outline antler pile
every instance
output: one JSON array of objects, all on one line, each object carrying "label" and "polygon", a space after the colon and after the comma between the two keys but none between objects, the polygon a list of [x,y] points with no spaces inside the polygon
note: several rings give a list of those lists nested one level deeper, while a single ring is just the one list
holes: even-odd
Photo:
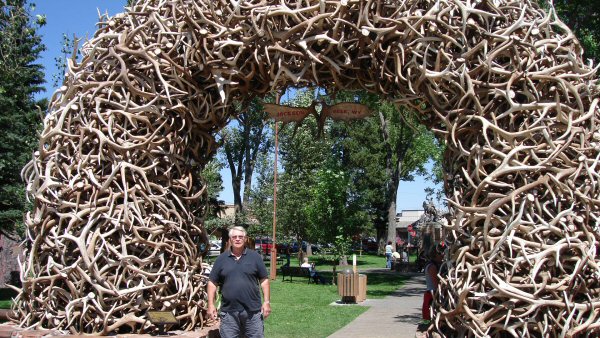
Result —
[{"label": "antler pile", "polygon": [[203,228],[192,216],[199,202],[205,202],[204,187],[193,174],[193,162],[203,166],[215,150],[213,135],[228,121],[230,102],[291,85],[315,84],[332,90],[364,88],[419,109],[423,118],[446,142],[447,189],[456,218],[448,230],[452,267],[440,288],[437,323],[445,334],[483,336],[508,332],[516,336],[566,335],[597,328],[600,302],[598,279],[599,200],[596,168],[600,138],[594,71],[582,64],[580,47],[567,27],[529,1],[368,1],[358,0],[238,1],[141,0],[129,12],[106,20],[85,47],[82,63],[71,63],[65,85],[53,99],[38,150],[25,172],[36,208],[28,218],[29,258],[23,268],[24,286],[18,302],[23,325],[38,325],[90,332],[109,332],[123,325],[143,328],[143,309],[159,307],[175,310],[187,329],[202,323],[203,289],[194,237],[202,236]]},{"label": "antler pile", "polygon": [[225,121],[211,112],[210,98],[200,95],[189,75],[173,61],[166,63],[157,57],[160,53],[159,40],[164,48],[174,41],[173,59],[185,64],[187,58],[181,51],[189,48],[188,35],[164,35],[159,32],[161,18],[151,13],[123,15],[102,22],[94,38],[85,45],[82,63],[70,62],[64,85],[53,97],[40,139],[40,148],[23,173],[29,183],[28,190],[35,199],[35,211],[26,217],[28,228],[27,259],[22,268],[23,289],[17,300],[17,310],[23,325],[69,329],[74,332],[103,333],[150,328],[145,313],[149,310],[172,310],[184,328],[191,329],[204,323],[202,311],[206,308],[206,276],[202,275],[207,265],[202,263],[197,247],[208,240],[199,218],[205,213],[202,204],[206,199],[205,185],[194,176],[197,165],[203,165],[214,150],[212,132]]}]

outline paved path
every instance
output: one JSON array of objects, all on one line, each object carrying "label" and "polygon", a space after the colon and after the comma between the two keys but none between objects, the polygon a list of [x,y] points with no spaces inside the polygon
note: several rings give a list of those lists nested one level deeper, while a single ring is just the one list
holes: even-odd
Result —
[{"label": "paved path", "polygon": [[329,338],[414,338],[416,333],[417,326],[421,319],[421,310],[423,295],[425,288],[425,280],[423,274],[418,274],[410,274],[411,278],[405,283],[403,287],[382,299],[368,299],[360,305],[370,306],[370,308],[346,326],[329,336]]}]

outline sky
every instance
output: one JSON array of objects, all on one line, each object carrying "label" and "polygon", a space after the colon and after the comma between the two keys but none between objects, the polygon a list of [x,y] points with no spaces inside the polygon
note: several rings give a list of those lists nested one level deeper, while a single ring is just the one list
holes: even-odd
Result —
[{"label": "sky", "polygon": [[[92,37],[95,31],[95,26],[98,20],[98,10],[102,13],[106,12],[111,16],[124,11],[125,0],[38,0],[33,2],[36,6],[33,15],[45,15],[47,24],[38,31],[47,49],[41,55],[41,62],[44,66],[46,77],[46,92],[40,93],[35,98],[50,97],[56,89],[53,85],[52,74],[58,74],[54,59],[61,55],[61,45],[63,33],[72,38],[74,34],[79,38]],[[422,210],[422,204],[426,197],[425,188],[433,185],[422,177],[416,177],[413,182],[401,182],[398,190],[397,207],[398,213],[402,210]],[[226,167],[221,173],[224,183],[225,190],[221,193],[220,198],[229,204],[233,203],[233,196],[231,188],[231,179],[229,171]]]}]

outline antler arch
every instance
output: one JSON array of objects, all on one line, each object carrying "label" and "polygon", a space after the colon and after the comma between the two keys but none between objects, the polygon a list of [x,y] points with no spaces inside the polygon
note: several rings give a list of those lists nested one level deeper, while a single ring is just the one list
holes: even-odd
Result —
[{"label": "antler arch", "polygon": [[581,48],[567,26],[529,1],[362,1],[233,1],[141,0],[126,13],[104,19],[93,39],[84,45],[82,62],[70,64],[65,84],[53,98],[36,155],[23,172],[36,207],[27,218],[29,252],[22,271],[23,288],[16,302],[22,325],[67,328],[77,332],[106,333],[128,327],[135,331],[148,327],[143,315],[147,309],[173,310],[187,330],[203,324],[205,269],[196,247],[196,238],[205,238],[201,220],[206,186],[193,175],[196,166],[202,167],[215,151],[214,134],[228,122],[230,101],[292,85],[311,83],[334,89],[363,88],[419,110],[423,121],[447,142],[445,187],[455,216],[447,230],[450,262],[455,262],[439,291],[440,309],[435,323],[456,334],[475,336],[496,335],[505,331],[518,335],[573,334],[598,327],[598,201],[597,166],[600,135],[597,124],[598,102],[594,71],[581,60]]}]

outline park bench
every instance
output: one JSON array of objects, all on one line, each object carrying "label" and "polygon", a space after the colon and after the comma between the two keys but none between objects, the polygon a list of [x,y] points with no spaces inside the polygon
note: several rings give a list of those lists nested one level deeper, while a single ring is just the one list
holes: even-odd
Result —
[{"label": "park bench", "polygon": [[293,277],[307,277],[309,285],[311,282],[310,269],[306,267],[301,267],[284,265],[281,267],[282,281],[285,281],[288,276],[291,283]]}]

